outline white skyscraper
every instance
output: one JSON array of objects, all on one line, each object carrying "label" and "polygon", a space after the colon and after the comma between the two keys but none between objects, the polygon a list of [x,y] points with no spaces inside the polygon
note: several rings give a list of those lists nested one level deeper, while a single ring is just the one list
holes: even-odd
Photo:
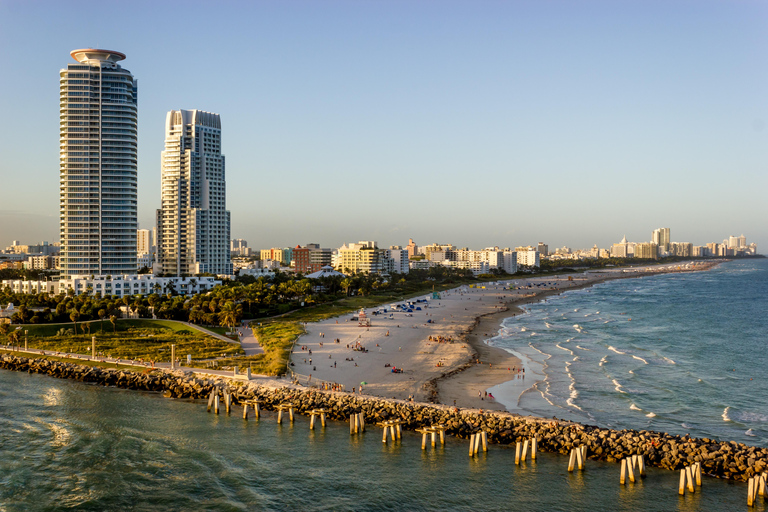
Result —
[{"label": "white skyscraper", "polygon": [[71,55],[77,62],[60,71],[60,200],[61,276],[132,274],[136,272],[137,189],[137,82],[129,71],[116,64],[126,56],[119,52],[96,49],[72,50]]},{"label": "white skyscraper", "polygon": [[221,127],[219,115],[198,110],[178,110],[167,113],[165,135],[165,149],[162,153],[161,208],[157,212],[157,254],[162,273],[166,275],[185,276],[203,273],[222,274],[232,274],[232,266],[230,259],[230,212],[226,210],[225,160],[221,152]]}]

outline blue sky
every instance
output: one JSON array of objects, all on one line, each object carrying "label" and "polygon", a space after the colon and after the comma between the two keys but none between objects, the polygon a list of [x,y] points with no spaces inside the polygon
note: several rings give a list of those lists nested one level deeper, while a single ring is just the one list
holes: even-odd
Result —
[{"label": "blue sky", "polygon": [[334,247],[354,240],[378,240],[380,245],[441,242],[477,248],[549,243],[550,247],[606,247],[626,234],[629,241],[649,241],[653,228],[670,226],[673,240],[700,244],[743,233],[768,251],[768,3],[756,1],[373,1],[109,2],[0,0],[0,218],[0,245],[58,239],[58,71],[69,63],[72,48],[99,47],[125,52],[123,64],[139,81],[139,222],[150,228],[159,203],[160,163],[165,113],[173,108],[200,109],[221,113],[233,238],[244,238],[255,248],[313,243]]}]

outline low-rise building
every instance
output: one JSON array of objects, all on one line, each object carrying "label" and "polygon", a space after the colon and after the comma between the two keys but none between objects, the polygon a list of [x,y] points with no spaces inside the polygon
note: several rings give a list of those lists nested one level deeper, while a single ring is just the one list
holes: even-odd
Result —
[{"label": "low-rise building", "polygon": [[311,243],[303,247],[298,244],[293,250],[293,254],[294,268],[297,273],[302,273],[306,274],[318,272],[324,267],[332,265],[332,255],[333,251],[329,248],[321,248],[319,244]]}]

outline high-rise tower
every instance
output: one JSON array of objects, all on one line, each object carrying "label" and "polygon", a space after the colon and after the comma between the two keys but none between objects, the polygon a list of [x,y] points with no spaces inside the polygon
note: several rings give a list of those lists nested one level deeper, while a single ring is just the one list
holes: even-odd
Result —
[{"label": "high-rise tower", "polygon": [[137,184],[137,82],[129,71],[116,64],[126,56],[119,52],[97,49],[72,50],[71,55],[77,62],[60,71],[60,197],[61,277],[79,275],[136,274]]},{"label": "high-rise tower", "polygon": [[230,212],[226,210],[225,159],[221,152],[221,124],[219,115],[198,110],[177,110],[167,113],[165,133],[165,149],[162,153],[161,208],[157,212],[157,230],[158,259],[163,275],[186,276],[203,273],[222,274],[232,274],[232,265],[230,259]]}]

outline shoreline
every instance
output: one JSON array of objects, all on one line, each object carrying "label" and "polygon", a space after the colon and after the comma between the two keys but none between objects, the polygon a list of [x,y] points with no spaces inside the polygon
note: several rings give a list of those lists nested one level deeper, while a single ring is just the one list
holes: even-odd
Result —
[{"label": "shoreline", "polygon": [[[525,362],[506,349],[488,344],[491,339],[498,335],[504,320],[517,316],[525,312],[522,306],[543,301],[550,297],[562,295],[567,292],[588,288],[612,280],[638,278],[674,273],[708,271],[719,265],[721,261],[701,263],[692,269],[672,269],[664,268],[656,270],[651,267],[641,267],[633,272],[626,272],[624,268],[606,271],[589,271],[578,276],[606,274],[566,288],[550,289],[534,292],[530,295],[506,301],[503,309],[479,315],[473,324],[464,334],[473,352],[471,359],[454,370],[434,379],[432,383],[434,399],[447,404],[453,403],[460,407],[473,407],[510,412],[523,415],[536,416],[533,412],[515,407],[512,408],[496,400],[481,399],[476,395],[477,391],[483,392],[509,384],[514,386],[515,392],[520,391],[515,398],[515,403],[522,394],[532,390],[541,380],[530,379],[524,386],[514,373],[505,369],[513,367],[521,367]],[[548,277],[536,277],[528,279],[547,281]],[[531,370],[526,370],[526,374],[532,374]],[[651,270],[640,272],[641,268]]]}]

